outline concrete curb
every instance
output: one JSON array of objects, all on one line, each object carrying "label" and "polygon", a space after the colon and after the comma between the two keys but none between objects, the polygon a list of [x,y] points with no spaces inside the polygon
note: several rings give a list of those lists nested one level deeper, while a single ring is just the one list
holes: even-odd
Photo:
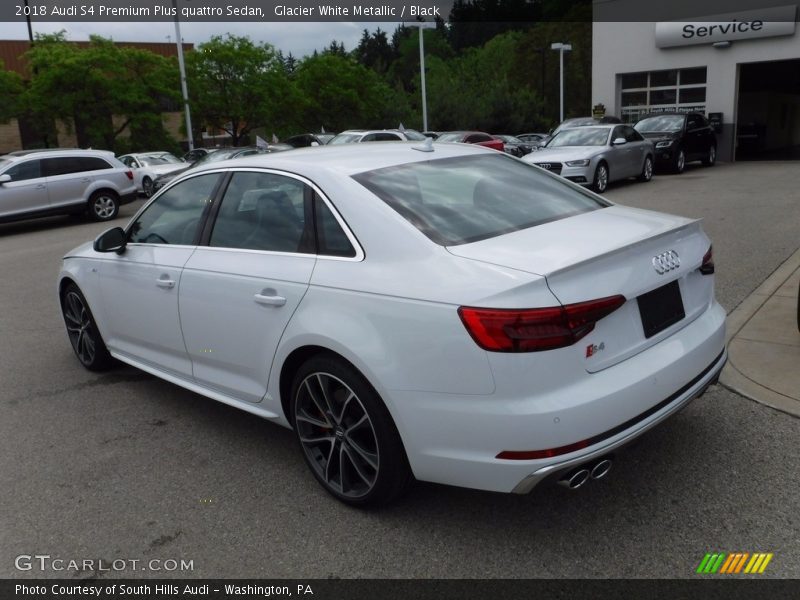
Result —
[{"label": "concrete curb", "polygon": [[[749,296],[727,317],[728,362],[720,377],[720,382],[726,387],[752,400],[800,418],[800,342],[794,311],[785,310],[787,294],[782,290],[792,290],[796,303],[797,285],[786,284],[795,281],[795,275],[800,275],[800,248],[783,263]],[[773,334],[765,339],[763,325],[768,312],[769,316],[768,322],[774,322],[773,328],[797,334],[797,343],[781,341]],[[780,369],[770,358],[769,354],[787,359],[789,368]],[[784,310],[776,310],[775,303],[783,299]],[[759,335],[753,335],[754,330],[759,330]],[[799,358],[795,363],[794,354]]]}]

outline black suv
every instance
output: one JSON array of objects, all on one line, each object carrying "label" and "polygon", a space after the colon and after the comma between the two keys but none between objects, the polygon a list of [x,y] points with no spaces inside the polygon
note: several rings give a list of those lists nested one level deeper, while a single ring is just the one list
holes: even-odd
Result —
[{"label": "black suv", "polygon": [[677,173],[684,172],[686,162],[701,161],[704,166],[712,166],[716,161],[717,143],[715,133],[704,116],[698,113],[663,112],[648,115],[639,120],[634,126],[637,131],[655,144],[655,161],[657,167],[666,167]]}]

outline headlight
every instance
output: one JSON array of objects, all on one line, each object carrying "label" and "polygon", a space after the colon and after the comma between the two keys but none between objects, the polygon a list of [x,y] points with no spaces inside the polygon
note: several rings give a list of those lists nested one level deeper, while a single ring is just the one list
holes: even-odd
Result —
[{"label": "headlight", "polygon": [[566,161],[565,163],[567,166],[574,167],[585,167],[589,165],[590,161],[589,159],[581,159],[583,160]]},{"label": "headlight", "polygon": [[670,146],[673,142],[675,140],[668,140],[666,141],[661,141],[657,142],[655,147],[658,148],[666,148]]}]

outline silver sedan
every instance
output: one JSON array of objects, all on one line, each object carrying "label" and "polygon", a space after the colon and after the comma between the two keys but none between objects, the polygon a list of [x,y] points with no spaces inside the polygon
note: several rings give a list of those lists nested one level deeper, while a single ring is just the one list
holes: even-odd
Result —
[{"label": "silver sedan", "polygon": [[565,129],[556,134],[545,147],[536,152],[525,156],[522,160],[556,173],[578,184],[591,187],[599,193],[603,193],[610,182],[637,176],[642,181],[648,181],[652,178],[654,149],[652,142],[645,139],[629,125],[598,125]]}]

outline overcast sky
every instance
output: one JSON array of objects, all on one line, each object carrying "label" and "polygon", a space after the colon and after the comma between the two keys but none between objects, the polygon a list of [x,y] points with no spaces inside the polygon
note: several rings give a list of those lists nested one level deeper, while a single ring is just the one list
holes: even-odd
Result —
[{"label": "overcast sky", "polygon": [[[185,42],[197,44],[207,40],[213,35],[228,33],[248,36],[257,42],[268,42],[285,54],[291,53],[298,58],[324,48],[334,39],[343,43],[349,52],[356,46],[364,28],[371,31],[379,27],[390,34],[394,31],[397,23],[317,22],[204,23],[200,22],[186,23],[181,22],[181,34]],[[173,22],[124,23],[67,23],[43,22],[37,23],[34,19],[33,26],[34,33],[47,33],[65,30],[70,41],[88,40],[90,34],[98,34],[116,41],[139,41],[158,42],[175,41],[175,31]],[[0,22],[0,39],[28,39],[27,24],[22,20],[18,22]]]}]

